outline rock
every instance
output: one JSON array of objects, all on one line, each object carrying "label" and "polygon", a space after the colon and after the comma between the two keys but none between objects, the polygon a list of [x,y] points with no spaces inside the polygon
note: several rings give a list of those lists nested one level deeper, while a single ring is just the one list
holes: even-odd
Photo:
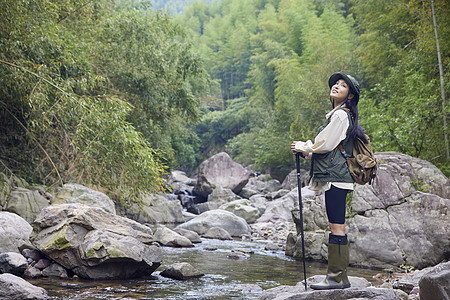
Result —
[{"label": "rock", "polygon": [[[297,190],[295,189],[290,192],[284,196],[278,199],[269,202],[267,205],[264,214],[255,222],[267,222],[274,218],[271,216],[278,216],[278,218],[287,221],[292,221],[292,211],[298,201]],[[297,206],[298,208],[298,203]]]},{"label": "rock", "polygon": [[185,211],[183,211],[182,214],[185,221],[186,222],[196,217],[198,215]]},{"label": "rock", "polygon": [[[380,162],[376,182],[372,185],[356,185],[352,197],[351,208],[353,213],[346,221],[349,234],[350,264],[364,266],[383,268],[397,267],[403,264],[421,268],[431,265],[435,265],[448,257],[448,246],[450,242],[450,223],[448,219],[450,204],[450,180],[441,173],[438,169],[428,162],[402,154],[393,152],[374,154]],[[328,229],[327,219],[324,207],[323,195],[309,195],[308,188],[302,188],[303,218],[306,238],[308,233]],[[315,243],[311,243],[305,250],[307,255],[325,260],[327,254]],[[297,227],[297,235],[300,231],[298,205],[293,212],[294,221]],[[293,189],[289,194],[280,199],[295,194]],[[302,253],[298,249],[295,253]],[[260,220],[267,217],[263,215]]]},{"label": "rock", "polygon": [[32,190],[20,187],[16,187],[9,195],[4,210],[14,213],[24,218],[29,223],[33,222],[36,217],[44,207],[48,206],[50,203],[48,199],[42,196],[40,192],[36,190]]},{"label": "rock", "polygon": [[383,289],[370,287],[360,288],[354,288],[354,287],[346,289],[330,290],[313,290],[309,288],[306,292],[304,288],[303,282],[299,282],[296,286],[292,287],[285,286],[281,286],[264,291],[262,295],[257,299],[262,300],[285,300],[289,299],[296,300],[300,299],[303,300],[308,300],[325,299],[330,300],[353,299],[361,299],[369,300],[367,299],[382,300],[403,300],[399,296],[398,297],[393,289]]},{"label": "rock", "polygon": [[79,184],[72,183],[68,183],[63,185],[63,187],[59,188],[57,193],[55,197],[52,202],[52,204],[61,204],[80,203],[92,207],[101,208],[110,213],[116,214],[115,205],[113,201],[105,194],[101,192],[94,190]]},{"label": "rock", "polygon": [[105,209],[91,207],[81,204],[61,204],[47,207],[42,211],[33,224],[34,230],[32,240],[33,244],[42,252],[53,260],[82,278],[91,279],[115,279],[134,278],[152,274],[160,265],[162,258],[162,252],[159,246],[153,240],[151,229],[132,220],[109,213]]},{"label": "rock", "polygon": [[208,231],[202,236],[205,238],[213,239],[228,240],[232,240],[232,238],[230,234],[224,229],[219,227],[212,227],[208,229]]},{"label": "rock", "polygon": [[219,209],[221,209],[229,211],[242,218],[249,224],[253,223],[257,220],[260,215],[259,211],[256,207],[252,206],[249,200],[241,199],[242,200],[237,200],[224,204],[219,207]]},{"label": "rock", "polygon": [[279,245],[272,242],[270,242],[265,245],[264,249],[268,251],[279,251],[284,249]]},{"label": "rock", "polygon": [[271,193],[277,191],[281,189],[281,185],[279,181],[275,179],[270,179],[266,184],[263,190],[264,193]]},{"label": "rock", "polygon": [[183,216],[182,207],[181,203],[177,200],[169,200],[162,195],[156,194],[148,194],[140,197],[140,204],[136,203],[133,203],[127,208],[126,215],[130,218],[140,223],[151,223],[164,224],[183,223],[185,220]]},{"label": "rock", "polygon": [[250,197],[249,200],[252,206],[256,207],[259,211],[259,216],[263,215],[266,209],[267,205],[267,200],[264,195],[258,194],[257,194]]},{"label": "rock", "polygon": [[231,236],[235,236],[239,237],[246,234],[250,234],[250,228],[244,219],[237,216],[230,212],[223,210],[218,209],[205,212],[201,214],[195,218],[183,224],[178,225],[176,228],[181,228],[191,230],[196,232],[200,235],[204,234],[212,227],[220,227],[226,230]]},{"label": "rock", "polygon": [[14,213],[0,211],[0,253],[7,252],[15,252],[20,253],[20,250],[26,248],[33,248],[29,240],[29,237],[32,231],[32,227],[26,220]]},{"label": "rock", "polygon": [[158,226],[154,234],[154,240],[164,246],[175,247],[192,247],[194,246],[192,242],[186,237],[185,237],[170,229],[164,226]]},{"label": "rock", "polygon": [[226,256],[230,259],[241,260],[241,259],[244,260],[249,259],[251,257],[250,254],[239,252],[232,252]]},{"label": "rock", "polygon": [[198,171],[198,176],[197,183],[194,190],[197,195],[206,198],[215,188],[219,187],[231,189],[237,195],[247,183],[250,177],[250,173],[243,167],[239,164],[233,161],[227,153],[222,152],[217,154],[200,164]]},{"label": "rock", "polygon": [[447,299],[450,299],[450,261],[449,263],[438,266],[434,268],[428,272],[420,279],[419,284],[419,295],[421,300]]},{"label": "rock", "polygon": [[175,228],[174,231],[179,234],[187,238],[193,243],[200,243],[202,242],[200,236],[194,231],[181,228]]},{"label": "rock", "polygon": [[22,255],[26,258],[30,258],[34,261],[36,262],[40,260],[39,259],[43,258],[42,253],[35,249],[25,249],[22,251]]},{"label": "rock", "polygon": [[184,280],[192,278],[197,278],[205,275],[201,272],[196,269],[191,265],[188,263],[176,263],[172,265],[165,268],[160,274],[162,276],[179,280]]},{"label": "rock", "polygon": [[168,181],[169,184],[172,184],[176,182],[180,182],[189,185],[193,185],[195,184],[195,180],[192,179],[187,176],[185,172],[177,170],[175,170],[171,172],[170,177]]},{"label": "rock", "polygon": [[50,260],[43,258],[42,259],[38,259],[40,260],[34,265],[34,267],[39,269],[42,270],[48,267],[49,265],[50,267],[51,262]]},{"label": "rock", "polygon": [[280,198],[286,195],[291,191],[286,189],[285,189],[282,189],[272,192],[266,194],[265,198],[269,200],[270,201]]},{"label": "rock", "polygon": [[24,275],[25,278],[29,278],[33,279],[40,278],[42,275],[41,270],[33,266],[25,270]]},{"label": "rock", "polygon": [[69,278],[67,272],[65,268],[60,265],[56,263],[53,263],[49,265],[49,266],[42,270],[41,275],[44,277],[51,277],[63,279],[67,279]]},{"label": "rock", "polygon": [[6,253],[1,253],[0,256],[0,273],[10,273],[19,276],[23,275],[23,274],[26,269],[28,265],[26,258],[20,254],[15,252],[8,252]]},{"label": "rock", "polygon": [[227,188],[217,187],[212,192],[208,197],[208,201],[207,202],[209,211],[210,210],[218,209],[221,206],[228,203],[233,202],[236,200],[242,199],[241,197],[235,194],[232,190]]},{"label": "rock", "polygon": [[40,299],[50,299],[47,294],[46,290],[42,288],[34,286],[23,279],[12,274],[7,273],[3,274],[0,274],[0,295],[2,295],[2,299],[7,300]]},{"label": "rock", "polygon": [[[298,187],[297,171],[298,170],[294,169],[285,177],[281,185],[281,188],[284,189],[291,190]],[[309,182],[309,170],[301,169],[300,171],[301,177],[301,181],[302,187],[307,186]]]},{"label": "rock", "polygon": [[24,180],[14,175],[8,176],[2,172],[0,172],[0,210],[4,208],[7,204],[7,199],[11,192],[12,191],[16,188],[24,188],[30,185]]},{"label": "rock", "polygon": [[305,291],[305,287],[303,282],[299,282],[294,286],[289,286],[283,285],[279,286],[269,289],[265,290],[262,294],[258,299],[261,300],[284,299],[286,297],[293,296],[291,295],[299,294]]},{"label": "rock", "polygon": [[253,196],[259,193],[255,190],[250,188],[245,187],[239,192],[239,196],[246,199],[250,199]]},{"label": "rock", "polygon": [[450,262],[444,262],[446,263],[441,263],[435,266],[426,268],[420,270],[416,270],[409,274],[400,278],[394,282],[393,287],[396,289],[400,289],[409,294],[415,287],[419,287],[419,283],[422,277],[428,274],[433,274],[438,273],[444,270],[450,270]]}]

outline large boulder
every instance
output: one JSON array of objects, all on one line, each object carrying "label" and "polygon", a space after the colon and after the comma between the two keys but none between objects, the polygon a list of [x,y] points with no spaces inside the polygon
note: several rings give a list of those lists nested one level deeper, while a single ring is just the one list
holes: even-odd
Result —
[{"label": "large boulder", "polygon": [[41,191],[37,190],[31,190],[26,188],[18,187],[11,191],[3,208],[6,211],[12,212],[17,214],[24,218],[27,222],[32,223],[36,217],[44,207],[48,206],[50,202],[48,198],[44,197],[45,194]]},{"label": "large boulder", "polygon": [[435,267],[432,271],[428,272],[421,278],[419,282],[420,294],[420,299],[423,300],[446,299],[450,299],[450,268],[449,263],[445,264],[441,264],[440,267]]},{"label": "large boulder", "polygon": [[243,166],[233,161],[227,153],[222,152],[213,156],[204,162],[199,166],[197,183],[194,190],[197,195],[206,198],[215,188],[220,187],[231,189],[235,193],[239,193],[249,180],[250,174]]},{"label": "large boulder", "polygon": [[140,199],[140,203],[132,203],[126,210],[126,215],[130,218],[140,223],[156,223],[160,224],[181,223],[185,221],[183,214],[183,209],[179,200],[170,200],[159,194],[145,194]]},{"label": "large boulder", "polygon": [[89,206],[94,207],[101,208],[110,213],[116,214],[115,205],[113,201],[105,194],[103,193],[78,184],[73,183],[63,184],[63,187],[59,188],[57,193],[55,197],[52,201],[52,204],[57,204],[80,203]]},{"label": "large boulder", "polygon": [[176,232],[162,225],[157,227],[154,234],[154,240],[164,246],[175,247],[193,247],[193,243],[188,238],[183,236]]},{"label": "large boulder", "polygon": [[207,205],[209,210],[212,210],[217,209],[224,204],[226,204],[236,200],[242,199],[241,197],[234,193],[231,189],[227,188],[225,188],[219,186],[219,187],[215,188],[208,197]]},{"label": "large boulder", "polygon": [[[450,224],[448,220],[450,205],[450,179],[444,176],[441,171],[428,162],[402,154],[393,152],[375,153],[379,163],[377,179],[373,185],[356,185],[353,193],[351,207],[353,214],[347,220],[350,244],[350,264],[386,268],[402,265],[409,265],[419,268],[437,264],[448,257],[448,248],[450,244]],[[321,257],[325,260],[327,256],[326,247],[328,228],[323,195],[317,195],[307,192],[307,188],[302,188],[303,215],[305,236],[311,238],[311,243],[307,243],[306,252],[307,257]],[[299,232],[298,204],[292,212]],[[294,253],[301,253],[298,248]],[[291,240],[291,245],[296,242]]]},{"label": "large boulder", "polygon": [[204,235],[210,228],[215,227],[219,227],[225,229],[231,236],[238,237],[245,235],[250,234],[250,228],[246,221],[242,218],[228,211],[218,209],[208,211],[201,214],[195,218],[185,223],[178,225],[177,228],[181,228],[191,230],[196,232],[200,235]]},{"label": "large boulder", "polygon": [[162,258],[162,251],[158,244],[154,241],[151,229],[132,220],[109,213],[105,209],[91,207],[81,204],[62,204],[46,207],[33,223],[32,243],[43,253],[67,269],[83,278],[90,279],[113,279],[134,278],[152,274],[160,265]]},{"label": "large boulder", "polygon": [[35,286],[31,284],[25,280],[19,277],[8,273],[0,274],[0,291],[1,299],[6,300],[17,300],[30,299],[28,300],[37,299],[50,299],[47,294],[46,290],[40,287]]},{"label": "large boulder", "polygon": [[260,215],[258,208],[254,207],[249,200],[245,199],[240,199],[242,200],[237,200],[227,203],[223,204],[218,208],[221,209],[229,211],[240,217],[245,218],[246,222],[250,224],[255,222],[258,218]]},{"label": "large boulder", "polygon": [[176,263],[165,268],[160,274],[162,276],[179,280],[186,280],[192,278],[197,278],[205,275],[204,274],[204,273],[196,269],[191,265],[189,263],[183,262],[181,263]]},{"label": "large boulder", "polygon": [[0,212],[0,253],[7,252],[15,252],[20,253],[22,249],[27,248],[33,248],[30,242],[29,238],[32,231],[32,227],[26,220],[19,216],[15,214],[8,212]]},{"label": "large boulder", "polygon": [[1,211],[6,204],[7,203],[7,199],[12,190],[13,190],[18,187],[24,188],[30,185],[24,180],[14,175],[8,176],[4,173],[0,171],[0,209]]},{"label": "large boulder", "polygon": [[26,269],[28,265],[26,258],[20,254],[15,252],[7,252],[5,253],[1,253],[0,256],[0,273],[10,273],[19,276],[23,275],[23,274]]}]

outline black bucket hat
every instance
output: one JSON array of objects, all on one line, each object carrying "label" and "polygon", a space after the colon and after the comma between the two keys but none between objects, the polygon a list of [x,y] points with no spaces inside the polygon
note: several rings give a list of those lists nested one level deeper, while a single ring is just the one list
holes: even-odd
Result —
[{"label": "black bucket hat", "polygon": [[353,77],[344,73],[340,72],[336,72],[330,76],[328,83],[330,88],[340,79],[342,79],[346,81],[349,85],[353,92],[354,98],[354,100],[358,102],[359,100],[360,90],[360,86],[357,80]]}]

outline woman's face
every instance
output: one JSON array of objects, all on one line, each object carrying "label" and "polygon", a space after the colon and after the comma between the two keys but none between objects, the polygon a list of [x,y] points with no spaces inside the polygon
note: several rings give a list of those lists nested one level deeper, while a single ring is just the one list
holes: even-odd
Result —
[{"label": "woman's face", "polygon": [[330,93],[330,97],[334,99],[335,103],[335,107],[343,103],[347,98],[347,96],[349,100],[353,98],[353,94],[349,94],[349,87],[345,80],[341,79],[339,79],[331,88]]}]

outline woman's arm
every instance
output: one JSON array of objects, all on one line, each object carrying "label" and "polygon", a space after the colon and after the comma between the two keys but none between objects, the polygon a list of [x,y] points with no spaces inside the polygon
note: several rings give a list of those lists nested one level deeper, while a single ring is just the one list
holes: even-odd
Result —
[{"label": "woman's arm", "polygon": [[293,151],[307,153],[324,153],[329,152],[336,148],[342,140],[346,139],[346,132],[349,126],[349,122],[347,113],[343,110],[339,109],[340,110],[335,111],[331,117],[330,122],[315,138],[314,143],[309,140],[305,142],[300,141],[295,143]]}]

